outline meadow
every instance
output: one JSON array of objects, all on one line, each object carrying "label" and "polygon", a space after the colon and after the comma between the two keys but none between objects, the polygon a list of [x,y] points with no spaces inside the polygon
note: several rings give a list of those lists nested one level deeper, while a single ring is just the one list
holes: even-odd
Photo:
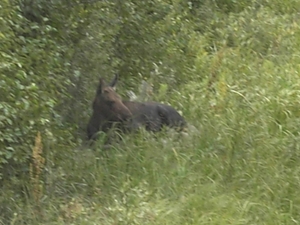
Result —
[{"label": "meadow", "polygon": [[[110,225],[114,224],[181,225],[255,225],[300,224],[300,131],[300,78],[299,29],[300,19],[298,14],[280,13],[268,7],[263,7],[257,11],[253,9],[246,9],[238,13],[228,15],[226,21],[220,22],[229,26],[217,26],[213,34],[221,38],[216,41],[216,48],[207,49],[207,43],[211,34],[195,35],[189,41],[189,53],[193,54],[192,66],[189,71],[177,79],[185,81],[175,87],[165,82],[160,83],[154,78],[153,93],[147,95],[149,99],[170,104],[179,110],[189,124],[186,132],[180,133],[167,129],[155,134],[143,130],[130,134],[119,134],[121,141],[113,143],[110,149],[103,149],[105,134],[93,145],[89,146],[83,141],[76,146],[59,145],[55,140],[56,133],[36,137],[33,153],[42,151],[43,158],[35,157],[32,166],[38,171],[28,179],[23,179],[22,192],[14,192],[14,180],[2,185],[1,205],[7,205],[4,212],[10,215],[9,224],[45,224],[49,225],[70,224],[88,225],[93,224]],[[126,93],[127,87],[123,80],[118,91],[123,98],[128,98]],[[157,77],[164,76],[158,67]],[[8,224],[7,219],[0,220],[0,224]],[[136,83],[136,90],[142,83]],[[226,45],[220,47],[223,40]]]}]

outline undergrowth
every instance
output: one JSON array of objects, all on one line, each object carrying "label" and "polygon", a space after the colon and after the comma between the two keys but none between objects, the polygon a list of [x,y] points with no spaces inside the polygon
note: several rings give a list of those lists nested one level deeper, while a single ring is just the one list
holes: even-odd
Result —
[{"label": "undergrowth", "polygon": [[[45,167],[43,173],[37,172],[35,176],[26,178],[20,191],[14,191],[14,183],[2,182],[1,211],[0,224],[150,224],[202,224],[218,225],[225,224],[266,224],[270,225],[283,224],[300,224],[300,170],[299,101],[300,97],[299,60],[294,36],[299,23],[288,23],[289,20],[298,20],[292,16],[270,13],[270,8],[261,8],[254,19],[250,21],[253,11],[246,9],[239,15],[230,15],[231,27],[218,30],[220,38],[224,33],[224,39],[234,39],[232,45],[217,50],[214,54],[206,52],[204,47],[198,43],[199,51],[195,58],[195,65],[190,81],[179,85],[175,91],[170,89],[164,83],[156,100],[171,104],[181,112],[189,124],[186,133],[178,133],[168,129],[156,134],[149,133],[143,130],[133,134],[125,134],[107,150],[103,148],[104,137],[92,146],[83,146],[63,149],[54,144],[42,146],[45,159],[41,159],[41,169]],[[260,47],[264,49],[263,54],[258,54]],[[267,39],[267,47],[261,42]],[[261,16],[269,19],[261,21]],[[251,36],[254,29],[257,33]],[[242,19],[248,17],[248,22]],[[204,69],[209,72],[201,73]]]}]

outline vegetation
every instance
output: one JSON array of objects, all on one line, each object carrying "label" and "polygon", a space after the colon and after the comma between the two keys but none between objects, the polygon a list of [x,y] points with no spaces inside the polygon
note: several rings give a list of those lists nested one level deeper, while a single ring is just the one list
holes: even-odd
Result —
[{"label": "vegetation", "polygon": [[[298,51],[300,36],[299,1],[259,0],[197,0],[187,1],[183,0],[73,1],[58,0],[54,1],[11,0],[1,2],[0,9],[0,171],[0,224],[190,224],[300,224],[300,143],[300,113],[299,109],[300,87],[300,59]],[[103,137],[93,146],[86,145],[85,128],[91,112],[91,105],[99,76],[110,80],[116,72],[121,76],[118,92],[127,99],[129,90],[140,98],[169,103],[181,112],[190,124],[187,133],[177,133],[169,129],[154,135],[143,130],[133,134],[120,135],[122,140],[113,144],[110,150],[103,150]],[[145,93],[144,85],[152,87]]]}]

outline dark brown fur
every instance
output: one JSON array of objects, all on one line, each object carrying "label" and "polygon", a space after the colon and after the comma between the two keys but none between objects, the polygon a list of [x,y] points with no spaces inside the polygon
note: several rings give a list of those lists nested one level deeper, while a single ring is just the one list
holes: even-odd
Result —
[{"label": "dark brown fur", "polygon": [[116,123],[121,124],[128,120],[132,117],[132,113],[130,111],[123,103],[119,95],[115,92],[113,88],[115,84],[106,85],[103,79],[100,79],[95,98],[93,102],[93,113],[88,124],[87,131],[88,139],[94,139],[97,132],[101,131],[106,132]]},{"label": "dark brown fur", "polygon": [[123,101],[124,105],[131,111],[132,115],[132,120],[129,127],[135,129],[142,126],[146,128],[146,130],[156,132],[161,130],[163,126],[165,126],[182,129],[186,124],[186,123],[182,116],[171,106],[155,102],[144,102],[146,103],[127,101]]},{"label": "dark brown fur", "polygon": [[183,117],[171,106],[155,102],[145,102],[145,103],[129,101],[122,101],[121,99],[113,89],[117,82],[118,76],[116,76],[109,86],[106,86],[103,80],[101,79],[98,87],[96,96],[93,105],[93,114],[89,122],[87,130],[88,136],[89,139],[94,138],[96,133],[100,131],[106,132],[117,122],[122,130],[127,130],[132,131],[144,126],[146,130],[156,132],[161,130],[163,126],[182,129],[187,125]]}]

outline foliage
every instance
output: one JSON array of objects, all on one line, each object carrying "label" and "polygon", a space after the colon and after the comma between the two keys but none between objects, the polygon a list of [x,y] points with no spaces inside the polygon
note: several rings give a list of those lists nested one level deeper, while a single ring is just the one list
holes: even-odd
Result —
[{"label": "foliage", "polygon": [[[74,140],[71,134],[73,130],[63,131],[61,130],[67,128],[61,124],[63,123],[62,105],[70,96],[67,88],[73,84],[72,80],[66,76],[70,69],[70,54],[73,50],[67,49],[65,44],[62,44],[60,39],[64,36],[55,21],[51,20],[51,15],[42,10],[52,10],[43,7],[46,3],[41,1],[41,12],[47,15],[40,15],[37,7],[32,10],[35,15],[28,15],[28,7],[36,7],[31,5],[27,6],[14,4],[16,2],[6,2],[1,13],[3,32],[1,37],[4,44],[1,49],[1,60],[2,64],[1,69],[1,138],[0,145],[3,150],[1,153],[1,167],[5,164],[15,162],[20,165],[28,160],[33,138],[36,132],[40,131],[45,135],[50,137],[60,133],[65,136],[56,135],[53,139],[58,139],[58,142],[69,142]],[[49,7],[52,6],[49,2]]]},{"label": "foliage", "polygon": [[[300,38],[299,28],[298,1],[241,0],[211,1],[206,0],[104,1],[43,1],[13,1],[1,2],[0,19],[0,62],[0,167],[1,171],[0,224],[214,224],[298,224],[300,220],[299,209],[299,128],[300,123],[298,105],[300,94],[298,45]],[[108,80],[116,73],[120,74],[119,92],[125,99],[127,91],[139,99],[151,99],[171,104],[182,113],[189,123],[188,132],[179,134],[169,129],[157,134],[152,134],[142,130],[137,133],[120,135],[121,141],[114,143],[109,150],[104,150],[102,138],[93,146],[85,146],[85,126],[90,114],[92,100],[99,75]],[[38,168],[33,175],[33,167]]]}]

